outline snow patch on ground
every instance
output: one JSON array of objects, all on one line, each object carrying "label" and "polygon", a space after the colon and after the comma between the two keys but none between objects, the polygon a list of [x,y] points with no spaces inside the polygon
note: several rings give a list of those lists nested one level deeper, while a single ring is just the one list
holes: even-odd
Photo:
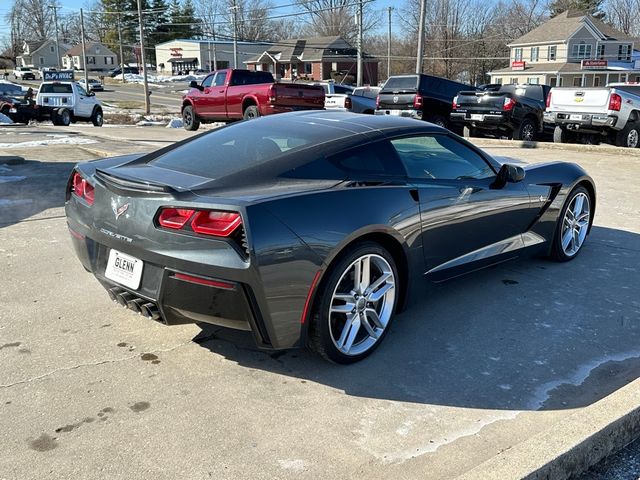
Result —
[{"label": "snow patch on ground", "polygon": [[285,460],[278,460],[279,465],[282,469],[289,470],[299,473],[303,472],[305,468],[305,464],[303,460],[299,459],[287,459]]},{"label": "snow patch on ground", "polygon": [[16,200],[4,199],[0,198],[0,207],[10,206],[23,205],[29,204],[33,202],[33,200],[31,199],[22,199]]},{"label": "snow patch on ground", "polygon": [[[182,82],[199,81],[204,79],[207,75],[185,75],[171,76],[148,74],[147,79],[148,83],[156,83],[158,84],[172,82]],[[138,83],[143,83],[143,76],[139,74],[125,74],[125,81],[129,82]]]},{"label": "snow patch on ground", "polygon": [[1,113],[0,114],[0,124],[13,124],[13,122],[10,118],[5,115]]},{"label": "snow patch on ground", "polygon": [[27,178],[24,176],[0,176],[0,183],[18,182],[23,180]]},{"label": "snow patch on ground", "polygon": [[178,118],[172,118],[166,126],[166,128],[181,128],[183,127],[183,123],[182,119]]},{"label": "snow patch on ground", "polygon": [[47,139],[12,143],[0,143],[0,148],[7,149],[21,148],[36,147],[52,145],[78,145],[99,143],[95,140],[79,137],[66,137],[62,138],[51,138]]}]

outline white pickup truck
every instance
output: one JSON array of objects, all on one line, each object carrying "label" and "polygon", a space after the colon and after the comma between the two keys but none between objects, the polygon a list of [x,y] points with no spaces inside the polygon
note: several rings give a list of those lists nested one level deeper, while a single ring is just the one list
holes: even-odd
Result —
[{"label": "white pickup truck", "polygon": [[93,92],[88,92],[75,81],[45,81],[40,86],[36,99],[38,120],[50,119],[56,125],[66,126],[77,121],[92,122],[94,126],[103,126],[103,111],[100,103]]},{"label": "white pickup truck", "polygon": [[606,87],[584,88],[554,87],[548,95],[544,119],[545,123],[555,124],[554,137],[554,143],[564,143],[580,140],[606,140],[618,146],[634,148],[640,147],[640,84],[634,83],[612,83]]}]

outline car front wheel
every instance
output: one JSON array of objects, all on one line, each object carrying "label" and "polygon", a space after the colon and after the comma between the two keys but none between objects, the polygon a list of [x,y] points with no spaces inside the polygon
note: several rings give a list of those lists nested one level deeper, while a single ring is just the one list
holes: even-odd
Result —
[{"label": "car front wheel", "polygon": [[591,208],[592,202],[588,191],[583,186],[578,186],[570,193],[564,206],[558,221],[554,238],[551,255],[553,259],[561,262],[570,260],[576,257],[580,251],[585,241],[589,231],[591,218]]},{"label": "car front wheel", "polygon": [[194,131],[198,129],[200,125],[200,122],[195,113],[191,104],[184,107],[182,114],[183,126],[187,131]]},{"label": "car front wheel", "polygon": [[397,269],[393,258],[387,250],[372,242],[365,242],[351,248],[327,273],[326,279],[319,290],[310,328],[309,344],[312,349],[328,360],[342,364],[354,363],[365,358],[376,349],[387,333],[399,298]]}]

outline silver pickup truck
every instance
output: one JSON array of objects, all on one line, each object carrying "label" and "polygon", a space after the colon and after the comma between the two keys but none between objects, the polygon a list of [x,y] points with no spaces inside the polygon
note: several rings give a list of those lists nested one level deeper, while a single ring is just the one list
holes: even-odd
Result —
[{"label": "silver pickup truck", "polygon": [[554,137],[554,143],[566,143],[579,140],[602,141],[608,141],[618,146],[636,148],[640,146],[640,84],[634,83],[613,83],[605,87],[584,88],[580,87],[554,87],[548,94],[544,116],[545,123],[555,124]]}]

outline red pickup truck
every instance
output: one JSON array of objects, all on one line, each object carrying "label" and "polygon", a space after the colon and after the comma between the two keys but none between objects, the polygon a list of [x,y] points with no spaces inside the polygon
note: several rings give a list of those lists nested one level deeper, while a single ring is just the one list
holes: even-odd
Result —
[{"label": "red pickup truck", "polygon": [[259,116],[301,110],[324,109],[324,91],[322,87],[305,84],[289,83],[276,83],[269,72],[234,69],[215,70],[198,85],[196,81],[191,82],[189,92],[183,96],[182,109],[183,125],[186,130],[198,130],[200,123],[258,118]]}]

